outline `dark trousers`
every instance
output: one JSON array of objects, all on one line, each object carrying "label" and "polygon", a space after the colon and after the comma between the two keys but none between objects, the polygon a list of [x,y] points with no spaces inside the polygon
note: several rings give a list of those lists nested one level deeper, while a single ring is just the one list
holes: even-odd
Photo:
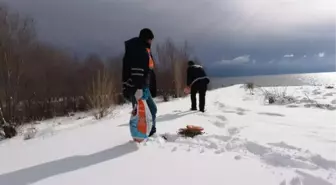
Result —
[{"label": "dark trousers", "polygon": [[204,111],[205,105],[205,99],[207,88],[207,84],[203,83],[199,83],[192,85],[191,90],[191,109],[193,110],[197,110],[197,105],[196,100],[197,102],[196,95],[198,92],[199,96],[199,109],[200,111]]}]

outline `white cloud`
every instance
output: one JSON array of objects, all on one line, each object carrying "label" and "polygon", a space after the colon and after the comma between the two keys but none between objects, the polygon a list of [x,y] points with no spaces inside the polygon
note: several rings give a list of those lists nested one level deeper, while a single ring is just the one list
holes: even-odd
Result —
[{"label": "white cloud", "polygon": [[320,52],[318,55],[318,57],[322,58],[326,55],[325,54],[324,52]]},{"label": "white cloud", "polygon": [[252,60],[252,61],[250,59],[250,55],[241,55],[243,56],[239,56],[231,60],[229,60],[225,59],[215,63],[215,64],[220,65],[236,64],[245,64],[251,62],[252,62],[254,64],[256,63],[256,60]]},{"label": "white cloud", "polygon": [[292,57],[284,57],[277,59],[269,61],[268,64],[277,65],[320,65],[318,64],[322,65],[321,61],[322,63],[322,60],[324,64],[335,64],[335,55],[326,55],[326,53],[324,52],[319,52],[319,53],[304,55],[303,55],[300,57],[298,57],[298,56],[294,58]]},{"label": "white cloud", "polygon": [[[171,0],[162,1],[144,0],[63,0],[54,1],[38,0],[0,0],[9,3],[9,6],[36,19],[39,37],[44,41],[73,50],[83,50],[88,53],[105,51],[109,55],[116,53],[123,52],[123,41],[137,35],[139,30],[144,26],[151,28],[156,36],[155,43],[161,42],[168,37],[176,41],[188,40],[197,51],[203,51],[199,57],[206,60],[220,57],[218,52],[211,54],[207,51],[218,47],[218,50],[233,49],[232,53],[249,52],[253,57],[258,58],[252,52],[260,47],[268,49],[277,49],[281,53],[285,51],[299,53],[301,48],[303,52],[309,52],[305,49],[314,48],[320,49],[312,51],[314,55],[320,51],[327,51],[329,56],[329,50],[324,48],[325,44],[316,44],[312,47],[301,44],[303,39],[305,45],[306,40],[326,41],[330,42],[335,39],[334,29],[335,25],[335,14],[336,0],[240,0],[236,1],[230,0],[215,1],[203,0],[187,0],[183,1]],[[222,63],[233,63],[232,58],[228,58]],[[95,9],[95,14],[88,14],[87,10]],[[258,59],[258,64],[263,61]],[[291,44],[297,40],[297,44]],[[249,51],[251,47],[256,48]],[[287,47],[293,49],[288,51]],[[230,43],[233,39],[234,43]]]},{"label": "white cloud", "polygon": [[261,33],[276,33],[280,34],[287,33],[293,33],[297,32],[297,28],[302,29],[313,25],[316,25],[327,22],[334,22],[335,14],[336,0],[267,0],[258,0],[254,1],[248,0],[240,0],[238,1],[229,1],[236,5],[236,9],[244,15],[243,20],[239,20],[244,23],[248,21],[249,23],[249,32],[254,31]]},{"label": "white cloud", "polygon": [[294,57],[294,54],[287,54],[283,56],[286,58],[290,58]]},{"label": "white cloud", "polygon": [[250,56],[248,55],[245,55],[237,57],[232,60],[234,64],[235,63],[248,63],[250,60]]}]

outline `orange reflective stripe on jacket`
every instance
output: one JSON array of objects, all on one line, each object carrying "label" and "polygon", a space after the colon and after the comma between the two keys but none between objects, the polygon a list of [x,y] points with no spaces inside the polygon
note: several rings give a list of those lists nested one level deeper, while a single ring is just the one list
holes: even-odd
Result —
[{"label": "orange reflective stripe on jacket", "polygon": [[154,59],[153,61],[152,57],[150,53],[150,49],[148,48],[147,47],[147,51],[149,55],[149,67],[150,69],[154,69]]}]

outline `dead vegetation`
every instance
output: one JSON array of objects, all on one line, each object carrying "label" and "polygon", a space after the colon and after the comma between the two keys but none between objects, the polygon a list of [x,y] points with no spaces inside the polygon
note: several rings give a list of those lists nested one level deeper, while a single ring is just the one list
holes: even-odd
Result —
[{"label": "dead vegetation", "polygon": [[156,50],[156,54],[158,61],[157,65],[158,79],[158,89],[160,89],[160,93],[163,97],[164,101],[168,101],[170,96],[175,97],[180,97],[184,96],[183,90],[186,85],[186,80],[187,63],[190,58],[190,54],[189,47],[187,43],[184,44],[184,46],[180,47],[174,44],[174,43],[171,39],[167,39],[164,43],[158,44]]},{"label": "dead vegetation", "polygon": [[[121,79],[122,53],[114,57],[103,58],[95,54],[90,54],[84,58],[79,58],[68,51],[63,51],[53,46],[40,42],[36,37],[34,21],[28,17],[23,17],[16,13],[11,11],[8,7],[0,5],[0,107],[1,111],[0,120],[0,132],[7,137],[11,137],[16,136],[15,127],[19,126],[24,123],[31,122],[35,120],[43,120],[61,116],[68,116],[80,111],[88,111],[92,109],[95,111],[95,117],[99,119],[107,115],[109,108],[126,102],[123,98],[121,93],[122,89]],[[188,44],[180,46],[176,45],[172,40],[168,39],[164,42],[158,44],[156,56],[154,55],[156,70],[158,95],[163,96],[165,101],[169,101],[171,98],[184,96],[183,89],[185,85],[185,75],[190,53]]]},{"label": "dead vegetation", "polygon": [[264,97],[264,100],[269,104],[273,104],[284,105],[293,103],[296,101],[294,97],[287,94],[287,87],[275,87],[269,90],[268,90],[265,88],[260,88],[261,91]]},{"label": "dead vegetation", "polygon": [[113,88],[114,86],[112,78],[109,75],[106,70],[102,70],[104,71],[98,71],[96,78],[93,79],[91,86],[89,89],[87,97],[89,100],[90,106],[93,111],[93,114],[96,119],[100,119],[106,116],[114,107],[111,106],[115,105],[115,100],[114,96],[115,92]]},{"label": "dead vegetation", "polygon": [[321,109],[332,110],[336,110],[336,107],[335,107],[330,104],[326,104],[320,103],[315,100],[311,100],[307,93],[305,93],[306,99],[307,99],[309,103],[307,103],[303,106],[307,108],[313,107]]},{"label": "dead vegetation", "polygon": [[[288,95],[287,91],[287,87],[273,87],[268,90],[265,88],[260,88],[260,92],[261,91],[265,101],[269,104],[272,105],[272,104],[279,105],[289,105],[289,107],[298,107],[297,104],[301,104],[304,103],[303,107],[310,108],[312,107],[315,108],[323,109],[328,110],[332,110],[330,111],[336,110],[336,107],[330,104],[326,103],[321,103],[315,100],[312,100],[307,93],[303,93],[305,94],[305,98],[301,99],[298,99],[293,96]],[[311,92],[316,95],[316,91],[315,90]]]},{"label": "dead vegetation", "polygon": [[245,90],[248,90],[252,96],[254,94],[255,84],[252,82],[248,82],[250,83],[246,83],[244,86]]}]

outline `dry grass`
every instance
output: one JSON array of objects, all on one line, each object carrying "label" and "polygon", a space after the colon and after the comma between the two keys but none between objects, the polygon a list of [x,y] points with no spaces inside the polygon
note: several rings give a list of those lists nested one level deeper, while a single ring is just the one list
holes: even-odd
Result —
[{"label": "dry grass", "polygon": [[310,101],[310,103],[303,105],[308,108],[313,107],[315,107],[321,109],[334,110],[336,110],[336,107],[335,107],[330,104],[326,104],[320,103],[315,100],[310,99],[310,96],[309,98],[308,94],[305,93],[305,95],[308,100],[309,103]]},{"label": "dry grass", "polygon": [[164,43],[158,44],[156,50],[157,59],[158,79],[158,88],[162,90],[161,95],[163,95],[164,99],[168,101],[167,96],[180,97],[184,96],[183,90],[186,85],[185,80],[186,79],[187,63],[189,59],[189,47],[186,42],[184,46],[180,47],[174,44],[174,43],[171,39],[167,39]]},{"label": "dry grass", "polygon": [[255,94],[253,93],[255,88],[255,84],[252,82],[248,82],[250,83],[246,83],[244,86],[245,90],[249,90],[250,92],[250,94]]},{"label": "dry grass", "polygon": [[[0,118],[0,130],[2,129],[5,122],[11,126],[16,127],[22,124],[36,120],[43,120],[61,116],[68,116],[71,112],[88,111],[92,108],[95,113],[95,117],[99,119],[109,113],[111,105],[119,104],[127,102],[122,97],[121,73],[123,53],[114,57],[112,56],[105,59],[98,55],[93,53],[82,59],[72,54],[45,43],[39,41],[35,31],[34,20],[12,11],[9,7],[5,6],[0,3],[0,106],[3,114]],[[157,56],[154,56],[156,66],[157,88],[167,102],[170,98],[184,96],[183,90],[185,86],[187,65],[189,58],[189,49],[187,44],[179,46],[171,40],[168,39],[166,42],[160,43],[157,49]],[[103,72],[104,67],[110,69]],[[98,70],[102,73],[97,75]]]},{"label": "dry grass", "polygon": [[281,105],[293,103],[295,102],[295,98],[291,96],[287,95],[287,87],[275,87],[269,90],[268,90],[264,88],[260,88],[261,92],[262,91],[265,101],[267,101],[268,104],[277,104]]},{"label": "dry grass", "polygon": [[98,72],[96,78],[93,80],[87,96],[89,100],[90,104],[90,106],[93,110],[95,119],[100,119],[106,116],[110,111],[114,109],[115,101],[114,92],[113,88],[114,84],[112,79],[106,71],[107,70],[103,70]]}]

